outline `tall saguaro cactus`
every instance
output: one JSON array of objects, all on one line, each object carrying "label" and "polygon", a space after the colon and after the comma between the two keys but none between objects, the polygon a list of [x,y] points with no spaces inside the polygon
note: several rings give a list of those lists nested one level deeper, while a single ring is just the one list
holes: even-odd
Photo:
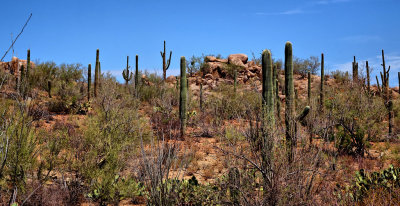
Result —
[{"label": "tall saguaro cactus", "polygon": [[367,60],[366,62],[366,66],[367,80],[367,86],[368,96],[370,93],[370,75],[369,64]]},{"label": "tall saguaro cactus", "polygon": [[163,79],[165,82],[166,78],[166,72],[169,68],[171,61],[172,51],[170,51],[169,59],[167,61],[166,58],[166,41],[164,41],[164,47],[163,51],[160,51],[161,56],[163,60]]},{"label": "tall saguaro cactus", "polygon": [[384,71],[380,72],[381,78],[381,87],[383,95],[384,101],[388,111],[389,132],[389,137],[392,136],[393,120],[394,115],[393,112],[393,104],[391,98],[389,84],[389,77],[390,65],[387,70],[386,68],[384,52],[384,50],[382,50],[382,64],[383,70]]},{"label": "tall saguaro cactus", "polygon": [[27,60],[26,75],[26,85],[27,89],[26,89],[29,93],[30,87],[30,72],[31,68],[30,57],[30,49],[28,49],[27,52]]},{"label": "tall saguaro cactus", "polygon": [[127,69],[123,70],[122,75],[125,81],[126,88],[128,88],[128,84],[131,79],[132,79],[133,73],[129,71],[130,66],[129,65],[129,56],[127,56],[127,63],[126,68]]},{"label": "tall saguaro cactus", "polygon": [[264,50],[262,54],[262,94],[263,100],[262,100],[264,118],[265,118],[264,123],[266,120],[271,127],[273,126],[275,122],[274,115],[274,86],[273,79],[274,81],[273,72],[272,61],[271,52],[268,50]]},{"label": "tall saguaro cactus", "polygon": [[400,93],[400,72],[398,72],[398,80],[399,88],[398,92]]},{"label": "tall saguaro cactus", "polygon": [[354,83],[358,82],[358,62],[356,62],[356,58],[354,55],[354,60],[352,64],[353,70],[353,82],[356,82]]},{"label": "tall saguaro cactus", "polygon": [[88,83],[87,92],[88,101],[90,101],[91,93],[91,75],[92,77],[91,72],[91,64],[89,64],[88,67],[88,81],[87,85]]},{"label": "tall saguaro cactus", "polygon": [[180,70],[181,68],[180,75],[180,97],[179,112],[180,116],[181,128],[180,135],[181,133],[181,138],[184,139],[185,135],[186,126],[187,114],[187,110],[186,112],[187,106],[187,86],[186,67],[186,62],[185,57],[182,56],[181,58],[180,65]]},{"label": "tall saguaro cactus", "polygon": [[135,76],[135,83],[134,81],[135,85],[134,85],[135,87],[135,96],[138,97],[139,83],[139,76],[138,61],[138,55],[136,55],[136,61]]},{"label": "tall saguaro cactus", "polygon": [[321,57],[321,74],[320,91],[320,108],[319,108],[322,113],[324,110],[324,55],[322,52]]},{"label": "tall saguaro cactus", "polygon": [[292,163],[294,156],[294,147],[296,139],[295,138],[295,101],[294,103],[295,96],[294,91],[293,68],[292,42],[286,42],[285,49],[285,96],[286,94],[285,102],[286,106],[285,111],[286,138],[287,149],[288,157],[288,161]]},{"label": "tall saguaro cactus", "polygon": [[312,72],[308,71],[308,90],[307,101],[310,106],[311,103],[311,73]]},{"label": "tall saguaro cactus", "polygon": [[96,58],[95,71],[94,86],[94,96],[97,97],[97,92],[99,81],[99,49],[97,49],[96,54]]}]

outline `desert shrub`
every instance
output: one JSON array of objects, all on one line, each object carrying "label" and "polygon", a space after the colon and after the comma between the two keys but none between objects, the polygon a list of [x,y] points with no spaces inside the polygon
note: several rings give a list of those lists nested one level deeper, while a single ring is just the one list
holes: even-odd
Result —
[{"label": "desert shrub", "polygon": [[[379,136],[383,132],[377,128],[373,125],[379,125],[386,115],[385,108],[382,102],[379,98],[371,97],[365,92],[361,86],[357,85],[344,84],[339,86],[336,88],[329,88],[325,102],[326,112],[322,118],[332,121],[328,124],[333,125],[332,127],[319,130],[322,137],[327,130],[333,132],[333,126],[338,132],[335,136],[338,144],[342,143],[346,145],[337,145],[337,148],[342,148],[341,152],[348,151],[355,151],[344,148],[356,146],[367,146],[367,144],[361,142],[366,140],[364,136],[368,136],[371,138],[375,136]],[[363,156],[366,148],[358,148],[357,151],[361,153],[356,154]]]},{"label": "desert shrub", "polygon": [[341,84],[345,84],[346,82],[346,84],[350,82],[350,76],[348,72],[347,71],[345,72],[338,70],[331,72],[332,77],[334,78],[336,83]]},{"label": "desert shrub", "polygon": [[206,107],[215,118],[222,120],[234,119],[241,118],[245,116],[247,110],[251,109],[255,110],[261,107],[261,100],[260,94],[253,91],[247,91],[243,93],[233,93],[233,89],[231,85],[221,85],[215,90],[218,95],[211,95],[207,97],[205,103]]},{"label": "desert shrub", "polygon": [[76,152],[79,156],[80,161],[76,162],[76,166],[86,187],[86,193],[87,197],[101,204],[112,203],[116,203],[121,199],[135,196],[141,194],[142,187],[133,177],[125,174],[123,172],[130,160],[135,154],[137,144],[141,138],[146,140],[150,134],[150,129],[146,125],[146,121],[139,117],[136,105],[131,103],[132,99],[131,95],[125,96],[120,93],[120,89],[113,78],[109,78],[105,77],[102,83],[102,88],[96,101],[99,106],[94,113],[97,115],[89,116],[87,120],[87,128],[80,137],[81,143],[74,146],[71,150]]},{"label": "desert shrub", "polygon": [[[391,165],[386,169],[381,171],[369,173],[362,169],[356,172],[354,181],[349,187],[345,187],[338,185],[339,192],[338,194],[339,198],[345,201],[349,204],[351,202],[361,204],[371,203],[371,199],[377,204],[384,204],[389,203],[386,201],[395,202],[400,201],[399,191],[400,185],[399,177],[400,173],[400,168],[396,168]],[[376,199],[377,193],[382,197]]]},{"label": "desert shrub", "polygon": [[368,144],[366,140],[365,132],[360,128],[359,128],[352,133],[348,131],[346,131],[343,127],[339,127],[337,132],[336,135],[336,140],[335,145],[337,149],[340,154],[361,155],[365,153],[365,149],[367,148]]},{"label": "desert shrub", "polygon": [[50,62],[36,63],[36,68],[32,70],[30,77],[31,84],[33,87],[37,87],[44,90],[48,90],[48,80],[52,80],[56,77],[56,73],[59,72],[59,69],[55,62],[52,62],[48,61]]}]

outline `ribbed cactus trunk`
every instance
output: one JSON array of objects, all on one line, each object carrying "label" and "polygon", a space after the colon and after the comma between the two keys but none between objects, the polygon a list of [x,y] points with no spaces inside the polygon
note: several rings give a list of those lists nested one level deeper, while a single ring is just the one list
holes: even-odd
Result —
[{"label": "ribbed cactus trunk", "polygon": [[296,140],[295,133],[295,105],[294,100],[295,96],[294,91],[293,68],[292,42],[287,42],[285,46],[285,97],[286,95],[285,102],[286,105],[285,112],[286,138],[287,150],[288,160],[290,164],[294,160],[294,148]]},{"label": "ribbed cactus trunk", "polygon": [[398,84],[399,88],[398,92],[400,93],[400,72],[398,72],[398,82],[399,86]]},{"label": "ribbed cactus trunk", "polygon": [[308,91],[307,99],[308,105],[311,105],[311,73],[312,72],[308,71],[308,89],[307,93]]},{"label": "ribbed cactus trunk", "polygon": [[47,89],[48,94],[49,98],[52,98],[51,92],[52,88],[52,84],[51,80],[48,80]]},{"label": "ribbed cactus trunk", "polygon": [[25,91],[25,70],[24,65],[21,65],[20,70],[19,88],[19,91],[20,95],[24,97]]},{"label": "ribbed cactus trunk", "polygon": [[130,79],[129,76],[130,75],[129,68],[129,56],[127,56],[127,59],[126,70],[123,71],[126,71],[126,77],[124,74],[123,78],[125,79],[125,84],[126,88],[128,88],[128,84]]},{"label": "ribbed cactus trunk", "polygon": [[199,97],[200,111],[203,112],[203,83],[201,78],[200,85]]},{"label": "ribbed cactus trunk", "polygon": [[185,57],[181,57],[180,66],[181,71],[180,74],[180,103],[179,107],[180,111],[179,112],[180,116],[181,128],[180,135],[181,133],[181,139],[184,139],[185,135],[186,127],[187,113],[186,108],[187,110],[187,86],[186,67],[186,62]]},{"label": "ribbed cactus trunk", "polygon": [[393,121],[394,115],[393,108],[393,104],[392,100],[389,100],[388,103],[388,108],[389,124],[389,137],[392,137],[393,133]]},{"label": "ribbed cactus trunk", "polygon": [[275,95],[276,109],[277,119],[280,123],[281,119],[281,113],[280,115],[281,111],[281,103],[279,95],[279,72],[278,67],[276,67],[275,86]]},{"label": "ribbed cactus trunk", "polygon": [[322,114],[324,111],[324,80],[325,82],[324,77],[324,55],[322,52],[321,57],[321,73],[320,90],[320,107],[319,109]]},{"label": "ribbed cactus trunk", "polygon": [[352,64],[353,68],[353,82],[356,83],[358,82],[358,63],[356,62],[356,58],[354,55],[354,60]]},{"label": "ribbed cactus trunk", "polygon": [[94,96],[97,97],[98,84],[99,76],[98,65],[99,67],[99,49],[97,49],[96,54],[96,59],[95,70],[94,85]]},{"label": "ribbed cactus trunk", "polygon": [[26,82],[26,92],[30,92],[30,72],[31,68],[30,57],[30,49],[28,49],[27,52],[27,61],[26,76],[25,80]]},{"label": "ribbed cactus trunk", "polygon": [[264,50],[262,54],[262,90],[263,102],[262,102],[265,118],[264,123],[265,119],[272,128],[275,123],[274,114],[274,86],[273,79],[274,81],[273,72],[272,61],[271,52],[268,50]]},{"label": "ribbed cactus trunk", "polygon": [[136,99],[138,97],[139,87],[139,76],[138,61],[138,55],[136,55],[136,59],[135,72],[135,83],[134,81],[135,85],[134,85],[135,87],[135,95]]},{"label": "ribbed cactus trunk", "polygon": [[237,85],[237,68],[235,68],[234,71],[234,92],[236,95]]},{"label": "ribbed cactus trunk", "polygon": [[87,95],[88,101],[90,101],[91,95],[91,76],[92,78],[91,69],[91,64],[89,64],[88,67],[88,78],[87,82],[88,80],[87,84],[88,88],[87,86]]},{"label": "ribbed cactus trunk", "polygon": [[[311,84],[312,80],[311,73],[312,72],[308,71],[308,93],[307,97],[308,97],[307,99],[308,105],[311,105],[311,89],[312,91]],[[308,125],[309,127],[308,126],[309,134],[309,141],[310,145],[312,144],[313,136],[313,124],[312,122]]]},{"label": "ribbed cactus trunk", "polygon": [[166,56],[166,41],[164,41],[164,47],[163,51],[160,52],[163,62],[163,79],[165,82],[166,78],[166,72],[169,68],[171,60],[172,52],[171,50],[170,53],[169,58],[167,61]]},{"label": "ribbed cactus trunk", "polygon": [[[262,157],[262,167],[267,172],[263,173],[265,191],[270,191],[273,189],[271,181],[274,177],[273,170],[273,164],[274,154],[273,150],[274,144],[275,120],[275,112],[274,101],[275,97],[274,88],[274,75],[272,57],[270,50],[264,50],[262,54],[262,107],[263,111],[262,134],[262,139],[260,142],[262,145],[261,155]],[[274,195],[269,194],[268,193],[270,199]]]},{"label": "ribbed cactus trunk", "polygon": [[369,64],[367,60],[366,62],[366,66],[367,80],[367,87],[368,95],[370,95],[370,75]]}]

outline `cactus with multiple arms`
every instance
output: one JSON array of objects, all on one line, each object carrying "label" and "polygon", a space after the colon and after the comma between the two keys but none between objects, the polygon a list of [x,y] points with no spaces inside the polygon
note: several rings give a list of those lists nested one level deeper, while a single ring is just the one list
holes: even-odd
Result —
[{"label": "cactus with multiple arms", "polygon": [[181,68],[180,75],[180,93],[179,110],[181,126],[181,130],[180,135],[181,133],[181,139],[184,139],[185,135],[186,126],[187,114],[187,109],[186,111],[187,103],[187,86],[186,67],[186,62],[185,57],[182,56],[181,58],[180,65],[180,70]]},{"label": "cactus with multiple arms", "polygon": [[165,82],[166,78],[166,72],[169,68],[171,61],[172,51],[170,51],[169,59],[167,61],[166,58],[166,43],[164,40],[164,50],[162,51],[160,51],[161,56],[163,60],[163,79]]},{"label": "cactus with multiple arms", "polygon": [[123,70],[122,75],[125,81],[126,88],[128,88],[128,84],[131,79],[132,79],[133,73],[129,71],[130,66],[129,65],[129,56],[127,56],[127,63],[126,68],[127,69]]}]

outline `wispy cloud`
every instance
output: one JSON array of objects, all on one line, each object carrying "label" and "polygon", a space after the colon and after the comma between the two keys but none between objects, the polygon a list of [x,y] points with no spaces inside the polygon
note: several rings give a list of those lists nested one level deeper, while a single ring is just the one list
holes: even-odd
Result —
[{"label": "wispy cloud", "polygon": [[325,5],[329,4],[342,3],[349,2],[352,0],[321,0],[313,2],[314,4],[319,5]]},{"label": "wispy cloud", "polygon": [[288,10],[280,12],[270,12],[272,13],[264,12],[258,12],[254,14],[258,15],[289,15],[302,14],[306,12],[301,8],[297,8],[297,9]]},{"label": "wispy cloud", "polygon": [[341,39],[341,40],[346,41],[357,43],[367,43],[372,41],[375,42],[382,41],[382,38],[376,35],[356,35],[352,36],[348,36]]},{"label": "wispy cloud", "polygon": [[310,13],[318,13],[320,12],[308,10],[309,9],[316,6],[321,5],[326,5],[331,4],[349,2],[353,0],[319,0],[317,1],[313,1],[300,7],[284,11],[276,12],[257,12],[254,14],[259,15],[292,15]]}]

